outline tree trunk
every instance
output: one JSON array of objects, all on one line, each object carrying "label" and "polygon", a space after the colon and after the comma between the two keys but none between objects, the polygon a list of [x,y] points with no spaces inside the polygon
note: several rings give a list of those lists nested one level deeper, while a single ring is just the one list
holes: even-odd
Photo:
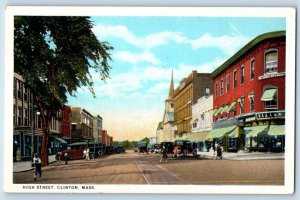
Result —
[{"label": "tree trunk", "polygon": [[41,108],[41,113],[42,129],[43,134],[42,141],[41,159],[41,165],[44,167],[48,165],[49,164],[48,155],[48,148],[49,130],[49,125],[50,125],[49,121],[51,120],[51,116],[50,111],[46,111],[46,115],[45,112],[45,110]]}]

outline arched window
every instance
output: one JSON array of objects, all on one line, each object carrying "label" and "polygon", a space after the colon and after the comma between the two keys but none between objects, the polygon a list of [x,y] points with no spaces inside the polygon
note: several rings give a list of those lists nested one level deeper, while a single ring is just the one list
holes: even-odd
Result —
[{"label": "arched window", "polygon": [[265,73],[276,72],[278,71],[278,53],[277,49],[272,49],[265,52]]}]

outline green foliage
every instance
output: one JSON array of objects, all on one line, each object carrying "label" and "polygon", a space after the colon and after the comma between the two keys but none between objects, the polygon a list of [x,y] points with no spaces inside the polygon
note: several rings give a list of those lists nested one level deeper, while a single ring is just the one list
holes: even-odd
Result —
[{"label": "green foliage", "polygon": [[140,139],[141,142],[145,142],[149,143],[150,139],[147,137],[143,138],[141,141]]},{"label": "green foliage", "polygon": [[15,71],[22,75],[30,89],[32,89],[37,97],[41,107],[50,109],[63,104],[67,101],[67,93],[74,96],[78,87],[86,86],[94,97],[93,83],[89,69],[93,69],[100,74],[100,78],[104,80],[109,77],[110,66],[107,64],[110,59],[109,51],[113,49],[107,42],[99,42],[91,29],[93,25],[88,17],[52,17],[44,16],[40,17],[34,16],[16,16],[14,20],[15,29],[14,30],[14,53]]}]

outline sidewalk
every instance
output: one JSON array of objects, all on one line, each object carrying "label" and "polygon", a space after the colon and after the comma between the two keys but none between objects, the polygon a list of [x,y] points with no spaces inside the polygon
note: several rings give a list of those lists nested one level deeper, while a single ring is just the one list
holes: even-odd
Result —
[{"label": "sidewalk", "polygon": [[[222,158],[226,160],[273,160],[271,159],[284,160],[285,158],[285,157],[284,153],[263,152],[245,152],[241,151],[236,153],[230,152],[222,152]],[[200,157],[211,159],[215,159],[216,155],[213,155],[213,152],[200,152]]]},{"label": "sidewalk", "polygon": [[[31,170],[34,168],[31,165],[31,161],[22,161],[20,162],[14,162],[13,165],[13,172],[22,172]],[[55,159],[55,155],[50,155],[48,159],[49,159],[49,164],[54,162],[56,161]]]}]

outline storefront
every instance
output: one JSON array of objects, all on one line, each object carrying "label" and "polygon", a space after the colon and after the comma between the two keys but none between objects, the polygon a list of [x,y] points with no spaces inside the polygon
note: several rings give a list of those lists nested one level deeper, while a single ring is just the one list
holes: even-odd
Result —
[{"label": "storefront", "polygon": [[250,116],[242,118],[243,122],[243,135],[245,135],[245,148],[251,151],[259,151],[264,152],[268,151],[277,152],[284,152],[285,148],[285,111],[272,111],[266,112],[256,113]]}]

